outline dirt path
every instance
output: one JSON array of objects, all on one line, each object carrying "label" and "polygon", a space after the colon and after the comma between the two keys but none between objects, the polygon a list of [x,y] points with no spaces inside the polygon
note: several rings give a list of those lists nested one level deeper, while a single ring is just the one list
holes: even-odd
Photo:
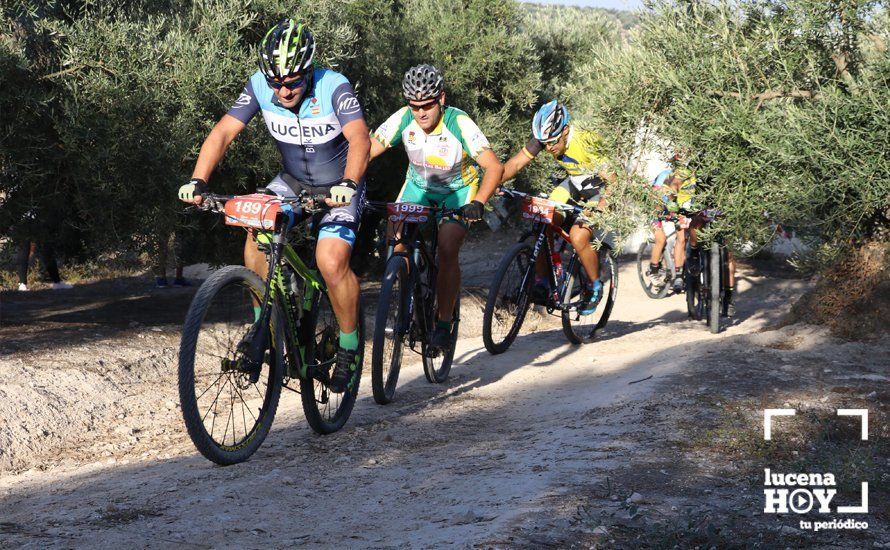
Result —
[{"label": "dirt path", "polygon": [[[815,367],[820,385],[845,385],[860,400],[868,397],[862,383],[887,392],[886,342],[851,344],[829,342],[820,330],[796,326],[762,334],[758,331],[781,316],[806,286],[805,280],[763,276],[749,268],[742,272],[737,322],[721,335],[710,335],[702,325],[686,321],[682,296],[656,301],[644,297],[630,262],[624,262],[618,303],[600,341],[584,347],[568,346],[557,324],[547,319],[530,319],[539,332],[521,335],[509,352],[493,358],[482,348],[478,316],[465,306],[461,340],[450,380],[438,386],[427,384],[417,363],[403,368],[396,402],[383,408],[373,403],[368,375],[362,379],[360,397],[348,425],[337,434],[319,438],[307,428],[296,395],[284,395],[270,436],[248,463],[221,469],[196,454],[180,421],[174,379],[178,327],[162,318],[156,326],[134,325],[122,318],[119,327],[80,328],[87,336],[78,345],[60,349],[35,337],[33,351],[14,341],[0,360],[1,436],[0,546],[61,547],[285,547],[294,543],[316,547],[541,546],[587,545],[640,546],[638,541],[671,536],[686,512],[695,517],[723,506],[749,520],[747,536],[775,542],[802,535],[780,530],[797,522],[763,516],[754,475],[747,496],[706,480],[721,468],[706,449],[682,447],[682,424],[703,400],[758,399],[749,414],[756,433],[758,408],[817,391],[799,378]],[[464,283],[483,285],[494,262],[480,248],[463,259],[479,266]],[[877,540],[887,532],[875,528],[856,536]],[[719,525],[729,542],[734,526],[728,519]],[[740,368],[763,375],[761,383],[740,374]],[[689,490],[693,481],[720,495]],[[818,368],[805,358],[819,356]],[[870,398],[888,402],[884,392]]]}]

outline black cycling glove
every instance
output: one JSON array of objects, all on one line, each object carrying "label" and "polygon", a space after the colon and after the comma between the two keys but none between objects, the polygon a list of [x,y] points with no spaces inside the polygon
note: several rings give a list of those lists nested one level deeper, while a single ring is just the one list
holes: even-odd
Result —
[{"label": "black cycling glove", "polygon": [[461,208],[461,216],[470,221],[476,221],[481,219],[484,212],[484,204],[478,200],[474,200],[470,203],[465,205]]}]

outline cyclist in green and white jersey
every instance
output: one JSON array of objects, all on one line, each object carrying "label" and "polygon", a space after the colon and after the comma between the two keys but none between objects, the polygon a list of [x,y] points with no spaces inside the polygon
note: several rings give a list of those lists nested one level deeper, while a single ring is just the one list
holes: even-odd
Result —
[{"label": "cyclist in green and white jersey", "polygon": [[[425,64],[410,68],[405,75],[401,86],[408,105],[398,110],[374,131],[370,155],[372,160],[394,145],[402,144],[409,158],[406,180],[396,201],[438,206],[447,209],[461,209],[461,216],[441,218],[438,239],[439,275],[437,282],[438,323],[431,342],[433,346],[446,348],[450,338],[453,308],[460,288],[459,252],[466,235],[469,222],[481,219],[485,204],[499,184],[503,168],[484,134],[464,111],[445,104],[444,79],[440,71],[431,65]],[[480,181],[480,166],[484,173]]]}]

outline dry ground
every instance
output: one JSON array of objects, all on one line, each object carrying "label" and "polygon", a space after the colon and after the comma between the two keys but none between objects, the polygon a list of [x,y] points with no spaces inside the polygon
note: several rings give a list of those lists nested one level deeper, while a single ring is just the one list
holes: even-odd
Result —
[{"label": "dry ground", "polygon": [[[890,395],[887,340],[851,343],[835,339],[822,329],[802,324],[767,331],[810,284],[773,267],[747,265],[742,268],[737,320],[725,332],[712,336],[703,325],[686,320],[682,295],[656,301],[644,297],[629,260],[622,265],[619,297],[610,323],[595,343],[580,348],[567,344],[556,321],[535,315],[509,352],[493,358],[481,347],[480,304],[471,305],[510,239],[505,234],[469,242],[463,258],[467,275],[461,339],[451,377],[442,385],[427,384],[417,363],[405,366],[395,402],[385,408],[374,404],[366,374],[352,418],[341,432],[321,438],[307,428],[296,396],[285,393],[269,439],[249,462],[222,469],[196,454],[179,417],[175,375],[179,328],[192,290],[150,290],[146,278],[96,282],[65,292],[3,293],[0,323],[0,547],[283,547],[298,544],[317,547],[680,547],[881,547],[888,539],[888,471],[886,408]],[[811,533],[798,530],[799,517],[763,515],[763,467],[788,472],[833,471],[841,478],[840,505],[858,504],[855,481],[868,479],[872,488],[868,531]],[[777,427],[775,444],[762,442],[762,409],[783,407],[801,410],[792,422]],[[856,428],[832,416],[834,408],[869,408],[871,440],[858,442]]]}]

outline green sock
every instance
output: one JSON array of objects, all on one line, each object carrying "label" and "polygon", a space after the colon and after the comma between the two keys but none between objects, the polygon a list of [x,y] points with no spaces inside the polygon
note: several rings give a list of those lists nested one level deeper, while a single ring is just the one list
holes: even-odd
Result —
[{"label": "green sock", "polygon": [[358,331],[354,330],[353,332],[349,333],[345,333],[341,331],[339,337],[339,345],[342,349],[355,351],[358,347]]},{"label": "green sock", "polygon": [[261,313],[262,307],[260,306],[254,306],[253,311],[254,309],[255,318],[255,322],[259,320]]},{"label": "green sock", "polygon": [[437,328],[440,328],[450,330],[452,325],[451,321],[437,320]]}]

